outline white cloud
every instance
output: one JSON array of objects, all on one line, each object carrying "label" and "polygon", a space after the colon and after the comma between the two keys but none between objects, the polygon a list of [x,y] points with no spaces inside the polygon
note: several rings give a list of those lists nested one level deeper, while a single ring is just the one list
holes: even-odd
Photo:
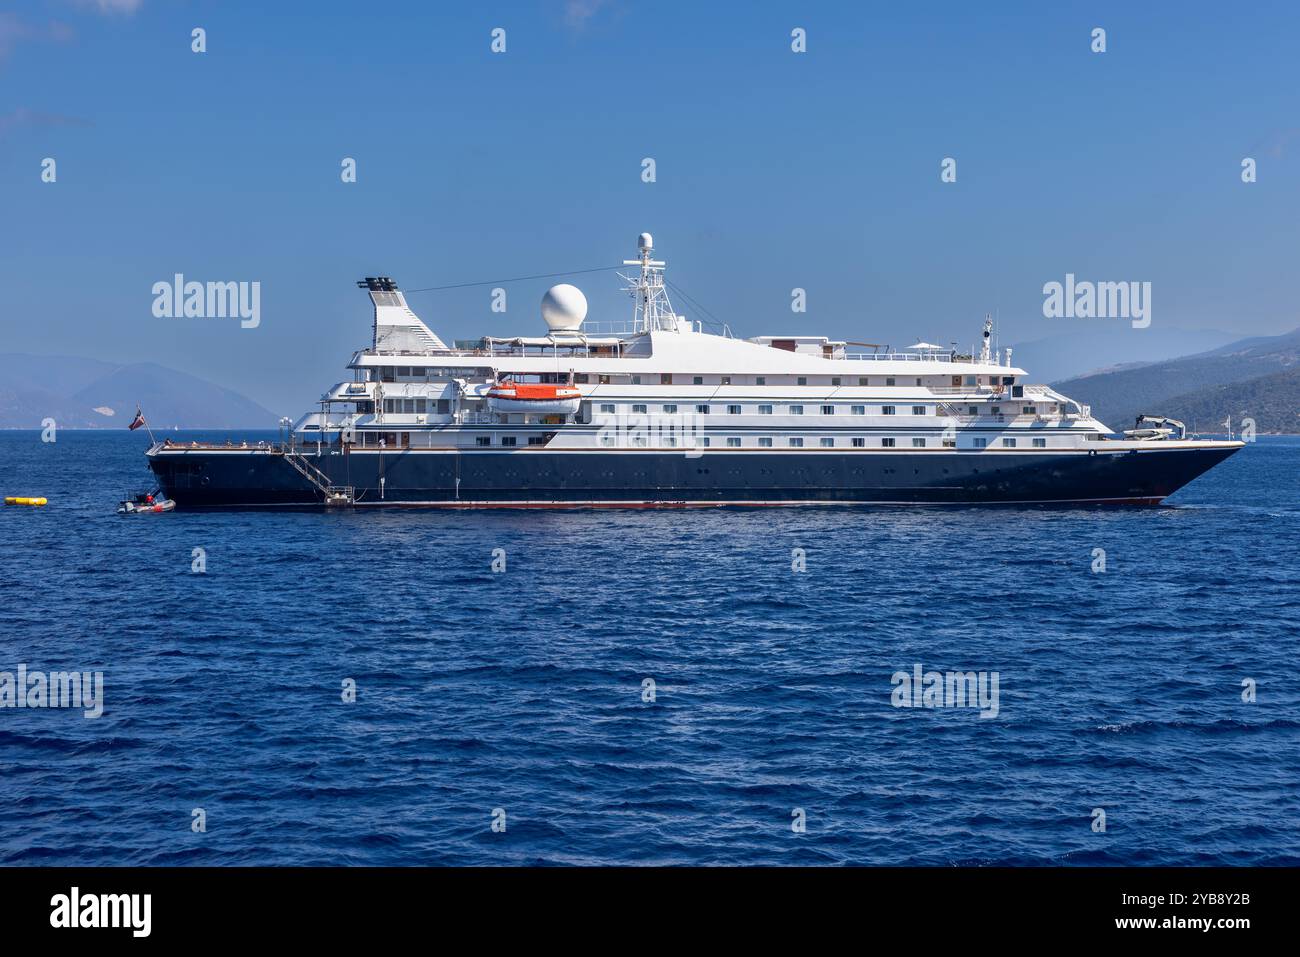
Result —
[{"label": "white cloud", "polygon": [[95,9],[102,14],[111,15],[132,15],[143,5],[143,0],[79,0],[81,5]]},{"label": "white cloud", "polygon": [[12,131],[25,128],[80,127],[91,126],[90,120],[79,117],[31,111],[25,108],[18,108],[8,113],[0,114],[0,139]]},{"label": "white cloud", "polygon": [[580,30],[584,28],[589,20],[593,18],[602,8],[607,5],[607,0],[566,0],[565,7],[565,22],[571,29]]},{"label": "white cloud", "polygon": [[34,25],[24,21],[14,14],[0,12],[0,62],[4,61],[19,43],[29,40],[64,42],[72,38],[72,31],[67,25],[54,20],[44,27]]}]

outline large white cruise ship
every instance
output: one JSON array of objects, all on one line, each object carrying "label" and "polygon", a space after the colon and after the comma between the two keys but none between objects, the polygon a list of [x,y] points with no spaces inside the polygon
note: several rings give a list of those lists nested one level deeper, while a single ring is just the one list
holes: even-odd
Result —
[{"label": "large white cruise ship", "polygon": [[541,303],[546,334],[445,343],[411,311],[397,285],[388,277],[363,280],[373,306],[373,343],[352,357],[350,379],[333,386],[279,443],[156,443],[146,453],[162,487],[179,508],[251,506],[630,507],[724,505],[1016,503],[1157,503],[1241,447],[1242,442],[1187,439],[1181,423],[1155,416],[1118,436],[1091,415],[1089,408],[1029,378],[1011,362],[1012,350],[992,352],[991,323],[986,318],[981,349],[968,356],[922,341],[902,351],[805,335],[738,337],[708,331],[674,311],[650,235],[642,233],[628,288],[635,302],[630,324],[588,323],[584,294],[569,284],[552,287]]}]

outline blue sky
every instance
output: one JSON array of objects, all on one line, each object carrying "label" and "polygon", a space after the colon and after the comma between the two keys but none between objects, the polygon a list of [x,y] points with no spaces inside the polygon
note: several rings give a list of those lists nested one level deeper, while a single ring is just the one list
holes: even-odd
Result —
[{"label": "blue sky", "polygon": [[[1294,50],[1300,15],[1294,4],[968,4],[579,2],[311,4],[148,0],[27,0],[0,11],[0,318],[5,350],[152,360],[229,385],[288,415],[305,409],[369,336],[367,305],[354,280],[383,273],[411,288],[616,264],[633,253],[636,233],[651,230],[676,282],[740,335],[799,332],[887,342],[973,340],[984,312],[997,311],[1004,345],[1087,328],[1087,320],[1044,319],[1042,285],[1073,272],[1082,279],[1151,281],[1154,328],[1273,334],[1300,326],[1293,285],[1300,237],[1300,72]],[[489,287],[411,295],[411,304],[444,339],[537,332],[544,280],[508,286],[508,313],[491,313]],[[151,285],[180,271],[189,279],[261,282],[262,324],[154,318]],[[625,318],[630,308],[614,273],[577,276],[596,319]],[[342,157],[357,159],[358,183],[340,182]],[[957,158],[957,183],[939,182],[942,158]],[[807,289],[808,312],[790,312],[791,288]],[[807,29],[808,53],[790,52],[792,28]],[[192,27],[207,29],[207,53],[190,52]],[[1257,159],[1258,183],[1241,183],[1240,161]],[[42,158],[57,159],[57,183],[40,182]],[[1107,29],[1107,53],[1090,52],[1090,31]],[[493,27],[506,29],[507,53],[489,51]],[[641,182],[642,158],[656,159],[657,183]]]}]

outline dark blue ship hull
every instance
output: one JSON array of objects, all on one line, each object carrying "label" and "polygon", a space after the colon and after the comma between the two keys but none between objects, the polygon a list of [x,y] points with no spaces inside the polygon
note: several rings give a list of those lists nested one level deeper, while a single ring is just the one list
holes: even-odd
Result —
[{"label": "dark blue ship hull", "polygon": [[[349,451],[306,452],[303,457],[327,477],[330,485],[352,489],[356,506],[521,507],[763,505],[814,504],[1115,503],[1155,504],[1238,450],[1239,443],[1199,443],[1173,448],[1020,452],[986,451],[707,451],[696,457],[665,451],[567,451],[540,449]],[[325,493],[280,453],[263,449],[181,448],[153,449],[149,462],[167,496],[175,500],[179,509],[254,506],[322,506]]]}]

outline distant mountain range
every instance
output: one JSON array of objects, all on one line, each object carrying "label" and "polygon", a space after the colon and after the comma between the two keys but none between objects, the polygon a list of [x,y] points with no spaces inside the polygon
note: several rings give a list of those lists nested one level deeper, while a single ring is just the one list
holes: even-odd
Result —
[{"label": "distant mountain range", "polygon": [[1190,432],[1224,432],[1224,421],[1231,416],[1234,431],[1240,428],[1242,418],[1253,418],[1259,432],[1300,433],[1300,329],[1284,335],[1243,339],[1208,351],[1166,361],[1133,363],[1053,383],[1061,392],[1091,406],[1094,415],[1114,430],[1131,428],[1138,413],[1167,415],[1185,422]]},{"label": "distant mountain range", "polygon": [[1028,371],[1035,382],[1051,382],[1073,378],[1117,367],[1116,357],[1123,356],[1125,364],[1147,364],[1203,352],[1229,344],[1239,339],[1241,334],[1214,330],[1187,330],[1164,328],[1133,329],[1125,324],[1112,326],[1098,325],[1073,331],[1061,331],[1036,341],[1013,343],[1013,364]]},{"label": "distant mountain range", "polygon": [[138,402],[149,424],[155,428],[237,429],[242,428],[276,428],[277,416],[259,404],[238,393],[199,378],[151,363],[119,364],[77,357],[0,354],[0,428],[39,429],[45,418],[53,418],[60,428],[124,428],[132,421]]}]

